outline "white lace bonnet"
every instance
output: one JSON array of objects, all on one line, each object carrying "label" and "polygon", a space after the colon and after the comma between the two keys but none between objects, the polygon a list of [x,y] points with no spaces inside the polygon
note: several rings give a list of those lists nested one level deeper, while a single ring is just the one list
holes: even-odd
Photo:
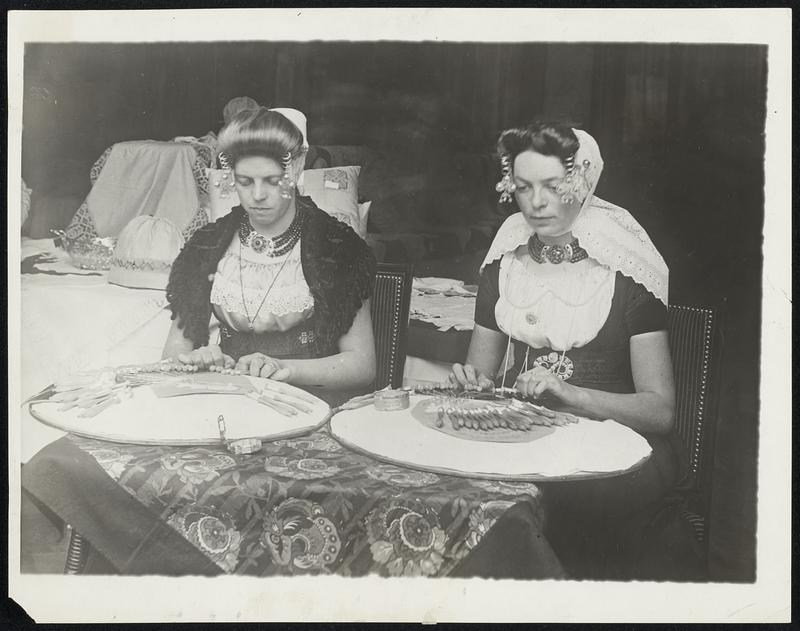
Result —
[{"label": "white lace bonnet", "polygon": [[108,283],[135,288],[166,290],[171,269],[171,265],[185,244],[183,235],[173,222],[166,218],[147,215],[139,215],[131,220],[120,233],[114,251],[108,276]]},{"label": "white lace bonnet", "polygon": [[[302,112],[296,109],[279,107],[277,108],[271,108],[270,111],[277,112],[283,115],[295,125],[301,133],[302,139],[302,148],[307,151],[309,147],[307,136],[307,118]],[[297,186],[300,193],[303,194],[304,186],[304,171],[301,170],[297,178]]]},{"label": "white lace bonnet", "polygon": [[[668,304],[668,267],[645,231],[627,210],[596,197],[594,193],[603,168],[603,162],[599,147],[593,137],[583,130],[572,129],[579,141],[579,147],[574,158],[574,164],[585,166],[584,175],[588,191],[571,231],[591,257],[614,271],[619,271],[642,285],[666,305]],[[520,211],[506,219],[495,237],[483,262],[481,268],[526,243],[534,232]]]}]

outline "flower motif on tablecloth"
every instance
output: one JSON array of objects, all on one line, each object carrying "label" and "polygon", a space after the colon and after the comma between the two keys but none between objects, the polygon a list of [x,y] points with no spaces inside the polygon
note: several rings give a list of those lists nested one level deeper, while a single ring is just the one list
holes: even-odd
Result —
[{"label": "flower motif on tablecloth", "polygon": [[118,480],[124,472],[128,464],[135,456],[131,454],[123,454],[119,449],[111,447],[91,447],[84,445],[81,447],[92,456],[97,462],[113,479]]},{"label": "flower motif on tablecloth", "polygon": [[236,568],[241,541],[241,535],[236,529],[230,516],[211,507],[197,504],[190,504],[173,513],[166,522],[199,549],[224,571],[230,573]]},{"label": "flower motif on tablecloth", "polygon": [[326,572],[337,559],[341,550],[341,540],[335,524],[325,513],[320,505],[304,499],[291,498],[282,502],[264,518],[260,544],[269,551],[275,564],[293,571],[307,571]]},{"label": "flower motif on tablecloth", "polygon": [[167,471],[176,471],[182,482],[196,485],[212,481],[219,476],[219,471],[232,468],[236,465],[235,459],[227,454],[203,448],[196,448],[183,451],[177,451],[168,453],[161,458],[161,464]]},{"label": "flower motif on tablecloth", "polygon": [[489,492],[509,496],[528,495],[535,498],[541,494],[540,490],[534,483],[517,481],[490,480],[469,479],[471,484]]},{"label": "flower motif on tablecloth", "polygon": [[338,452],[342,449],[340,444],[331,437],[325,434],[317,434],[306,437],[291,439],[283,439],[275,442],[274,445],[284,446],[304,452],[311,451]]},{"label": "flower motif on tablecloth", "polygon": [[271,474],[264,472],[251,475],[238,485],[238,488],[245,496],[258,499],[262,499],[268,496],[273,478]]},{"label": "flower motif on tablecloth", "polygon": [[278,456],[268,456],[265,460],[264,469],[268,472],[283,477],[303,480],[329,478],[340,472],[340,468],[324,460],[313,458],[292,459]]},{"label": "flower motif on tablecloth", "polygon": [[435,512],[420,502],[396,498],[385,502],[368,514],[365,521],[367,534],[373,559],[386,568],[391,576],[430,576],[435,574],[442,566],[447,538]]},{"label": "flower motif on tablecloth", "polygon": [[440,478],[435,474],[426,472],[411,470],[385,464],[375,464],[369,466],[365,469],[365,473],[372,479],[404,487],[421,487],[431,485],[439,482]]},{"label": "flower motif on tablecloth", "polygon": [[504,500],[491,500],[493,501],[482,502],[469,516],[468,520],[469,526],[469,530],[465,540],[465,543],[468,550],[474,549],[483,537],[495,523],[500,516],[506,511],[516,504],[514,501]]}]

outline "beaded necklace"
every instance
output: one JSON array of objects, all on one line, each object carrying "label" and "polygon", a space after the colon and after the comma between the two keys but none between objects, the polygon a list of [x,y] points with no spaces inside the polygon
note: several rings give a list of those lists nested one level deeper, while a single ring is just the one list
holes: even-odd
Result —
[{"label": "beaded necklace", "polygon": [[267,238],[256,231],[253,227],[247,214],[242,217],[239,229],[239,238],[242,245],[250,247],[258,254],[264,253],[271,257],[279,257],[291,251],[301,235],[303,216],[299,207],[292,222],[286,231],[281,234],[271,238]]}]

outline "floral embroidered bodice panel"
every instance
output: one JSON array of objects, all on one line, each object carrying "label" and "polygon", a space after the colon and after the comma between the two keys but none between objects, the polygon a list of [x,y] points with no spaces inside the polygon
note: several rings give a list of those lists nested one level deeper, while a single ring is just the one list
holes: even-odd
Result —
[{"label": "floral embroidered bodice panel", "polygon": [[264,253],[259,254],[249,247],[241,244],[237,235],[233,240],[218,264],[211,291],[210,299],[215,311],[230,327],[240,331],[248,331],[249,320],[255,318],[253,325],[255,333],[290,330],[312,315],[314,308],[314,301],[303,273],[301,258],[301,242],[297,243],[288,254],[273,258]]},{"label": "floral embroidered bodice panel", "polygon": [[523,342],[534,348],[548,348],[563,350],[582,347],[595,338],[608,317],[615,286],[615,272],[591,258],[574,263],[535,263],[524,246],[512,252],[506,253],[501,260],[498,283],[500,297],[495,307],[496,320],[500,329],[512,338]]}]

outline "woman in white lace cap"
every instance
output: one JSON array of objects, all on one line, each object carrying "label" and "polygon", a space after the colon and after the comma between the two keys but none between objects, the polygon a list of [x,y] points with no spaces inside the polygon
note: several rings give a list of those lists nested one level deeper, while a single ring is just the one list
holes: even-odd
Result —
[{"label": "woman in white lace cap", "polygon": [[[237,113],[218,135],[224,176],[217,185],[235,188],[241,203],[227,215],[197,231],[173,263],[167,293],[174,321],[162,354],[205,369],[236,369],[250,375],[282,380],[305,388],[321,387],[320,397],[338,401],[342,393],[369,387],[375,376],[375,355],[369,304],[376,264],[370,248],[351,229],[318,208],[310,198],[296,194],[308,146],[305,115],[295,109],[244,108]],[[220,341],[209,342],[209,326],[212,310],[220,324]]]},{"label": "woman in white lace cap", "polygon": [[513,375],[522,393],[549,400],[555,406],[586,416],[614,419],[642,432],[666,433],[673,427],[674,389],[666,326],[667,266],[643,230],[627,212],[593,196],[603,166],[598,146],[586,132],[554,124],[538,123],[526,128],[506,130],[498,142],[505,173],[498,187],[506,199],[513,195],[521,212],[511,215],[500,229],[483,264],[472,340],[466,366],[454,365],[450,379],[464,385],[490,385],[510,342],[514,347],[514,372],[506,376],[506,386]]},{"label": "woman in white lace cap", "polygon": [[[475,314],[475,326],[465,365],[454,364],[449,380],[468,388],[490,387],[499,371],[498,385],[512,386],[552,408],[591,418],[614,419],[645,435],[655,452],[640,472],[610,482],[553,484],[544,494],[556,506],[547,515],[560,526],[549,529],[557,553],[587,562],[575,540],[589,541],[587,532],[618,531],[625,516],[660,497],[675,483],[680,467],[680,452],[673,433],[675,393],[666,324],[668,273],[666,264],[642,228],[627,211],[593,196],[604,164],[597,144],[587,132],[556,123],[536,122],[527,127],[504,131],[497,143],[504,175],[497,187],[503,201],[515,200],[520,212],[509,217],[497,233],[483,264]],[[513,345],[513,367],[501,365]],[[591,536],[593,553],[600,549],[597,538]]]}]

